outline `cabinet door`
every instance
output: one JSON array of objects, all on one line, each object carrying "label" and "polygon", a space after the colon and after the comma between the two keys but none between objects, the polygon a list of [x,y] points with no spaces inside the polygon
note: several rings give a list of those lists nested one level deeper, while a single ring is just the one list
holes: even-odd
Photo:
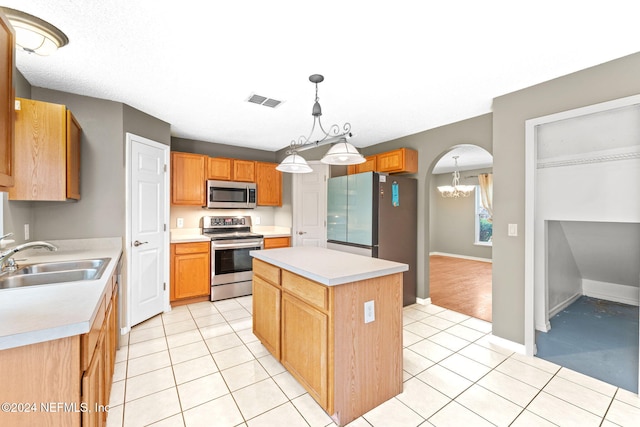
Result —
[{"label": "cabinet door", "polygon": [[348,174],[354,174],[373,171],[377,171],[376,166],[377,168],[376,155],[365,157],[365,162],[360,164],[352,165],[348,165]]},{"label": "cabinet door", "polygon": [[171,203],[175,205],[183,205],[204,206],[206,203],[205,176],[205,166],[207,157],[199,154],[171,152]]},{"label": "cabinet door", "polygon": [[201,243],[195,243],[172,244],[172,266],[171,301],[175,300],[194,297],[210,295],[210,280],[209,275],[210,267],[210,258],[209,251],[202,251],[202,248],[208,248],[209,242],[203,242]]},{"label": "cabinet door", "polygon": [[14,41],[14,33],[13,29],[4,15],[0,11],[0,191],[6,191],[6,189],[14,185],[13,164],[14,136],[14,100],[13,77],[15,44]]},{"label": "cabinet door", "polygon": [[324,408],[328,408],[328,319],[327,315],[285,292],[282,297],[282,325],[281,348],[281,362],[289,371],[306,389],[313,398]]},{"label": "cabinet door", "polygon": [[219,157],[215,158],[209,157],[208,160],[207,175],[207,179],[214,180],[226,180],[228,181],[232,179],[232,159]]},{"label": "cabinet door", "polygon": [[255,161],[251,161],[243,160],[233,159],[232,166],[233,169],[232,178],[233,181],[251,182],[255,182]]},{"label": "cabinet door", "polygon": [[20,109],[16,111],[15,128],[16,147],[14,160],[15,164],[15,186],[9,191],[9,200],[34,200],[65,201],[67,192],[66,185],[66,107],[62,105],[18,98]]},{"label": "cabinet door", "polygon": [[257,205],[262,206],[282,206],[282,173],[275,168],[279,165],[274,163],[256,162],[255,165],[255,169],[257,189]]},{"label": "cabinet door", "polygon": [[417,172],[418,167],[417,160],[417,152],[410,149],[402,148],[377,155],[377,167],[379,172],[397,173],[402,172],[413,173]]},{"label": "cabinet door", "polygon": [[281,308],[281,290],[277,287],[270,284],[260,277],[254,275],[253,280],[253,332],[276,359],[280,360],[280,330]]},{"label": "cabinet door", "polygon": [[67,110],[66,119],[66,135],[67,139],[66,152],[67,165],[66,170],[66,197],[70,199],[80,200],[80,178],[81,150],[80,146],[81,140],[81,127],[71,112]]},{"label": "cabinet door", "polygon": [[82,379],[82,388],[83,392],[82,401],[91,410],[82,413],[82,423],[83,427],[88,426],[92,427],[104,425],[104,412],[94,410],[101,405],[103,405],[104,397],[103,393],[104,387],[104,372],[102,352],[104,348],[104,334],[99,339],[97,347],[87,370],[86,370]]}]

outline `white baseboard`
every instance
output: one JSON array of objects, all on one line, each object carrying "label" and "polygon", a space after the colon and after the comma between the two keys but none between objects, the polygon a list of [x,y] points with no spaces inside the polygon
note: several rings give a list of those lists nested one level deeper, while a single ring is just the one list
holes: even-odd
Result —
[{"label": "white baseboard", "polygon": [[483,258],[454,254],[438,252],[430,252],[429,255],[436,255],[450,257],[464,259],[470,260],[477,261],[492,263],[492,259]]},{"label": "white baseboard", "polygon": [[523,355],[526,354],[526,350],[525,345],[514,342],[491,334],[489,337],[489,343],[505,348],[509,350]]},{"label": "white baseboard", "polygon": [[548,315],[547,324],[550,324],[549,323],[548,319],[551,318],[561,311],[563,310],[574,302],[583,295],[579,292],[570,297],[566,300],[558,304],[554,307],[550,309]]},{"label": "white baseboard", "polygon": [[616,284],[586,279],[582,279],[582,291],[585,296],[597,298],[636,306],[640,306],[640,288],[631,286]]},{"label": "white baseboard", "polygon": [[425,298],[427,299],[420,298],[416,298],[416,303],[419,304],[423,305],[427,305],[431,304],[431,298]]}]

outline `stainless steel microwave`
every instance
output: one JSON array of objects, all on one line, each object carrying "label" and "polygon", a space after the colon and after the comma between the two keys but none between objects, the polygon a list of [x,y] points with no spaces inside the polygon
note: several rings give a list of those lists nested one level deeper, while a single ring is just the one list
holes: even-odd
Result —
[{"label": "stainless steel microwave", "polygon": [[207,208],[214,209],[252,209],[256,207],[256,183],[211,180],[207,180]]}]

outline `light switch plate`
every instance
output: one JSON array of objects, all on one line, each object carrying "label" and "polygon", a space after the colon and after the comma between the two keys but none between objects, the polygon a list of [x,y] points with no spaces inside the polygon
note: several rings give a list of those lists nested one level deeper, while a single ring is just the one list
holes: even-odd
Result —
[{"label": "light switch plate", "polygon": [[177,218],[177,228],[183,228],[184,226],[184,218]]},{"label": "light switch plate", "polygon": [[25,240],[29,240],[30,238],[30,233],[29,224],[24,224],[24,236]]},{"label": "light switch plate", "polygon": [[508,224],[508,236],[515,237],[518,235],[517,226],[517,224]]}]

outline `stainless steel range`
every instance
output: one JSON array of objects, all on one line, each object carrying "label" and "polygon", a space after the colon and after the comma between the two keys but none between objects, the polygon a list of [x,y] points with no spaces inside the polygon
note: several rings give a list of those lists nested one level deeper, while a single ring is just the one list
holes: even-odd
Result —
[{"label": "stainless steel range", "polygon": [[263,235],[251,232],[251,216],[204,216],[202,220],[202,234],[211,238],[211,301],[247,295],[252,294],[252,258],[249,254],[250,250],[263,249],[264,244]]}]

